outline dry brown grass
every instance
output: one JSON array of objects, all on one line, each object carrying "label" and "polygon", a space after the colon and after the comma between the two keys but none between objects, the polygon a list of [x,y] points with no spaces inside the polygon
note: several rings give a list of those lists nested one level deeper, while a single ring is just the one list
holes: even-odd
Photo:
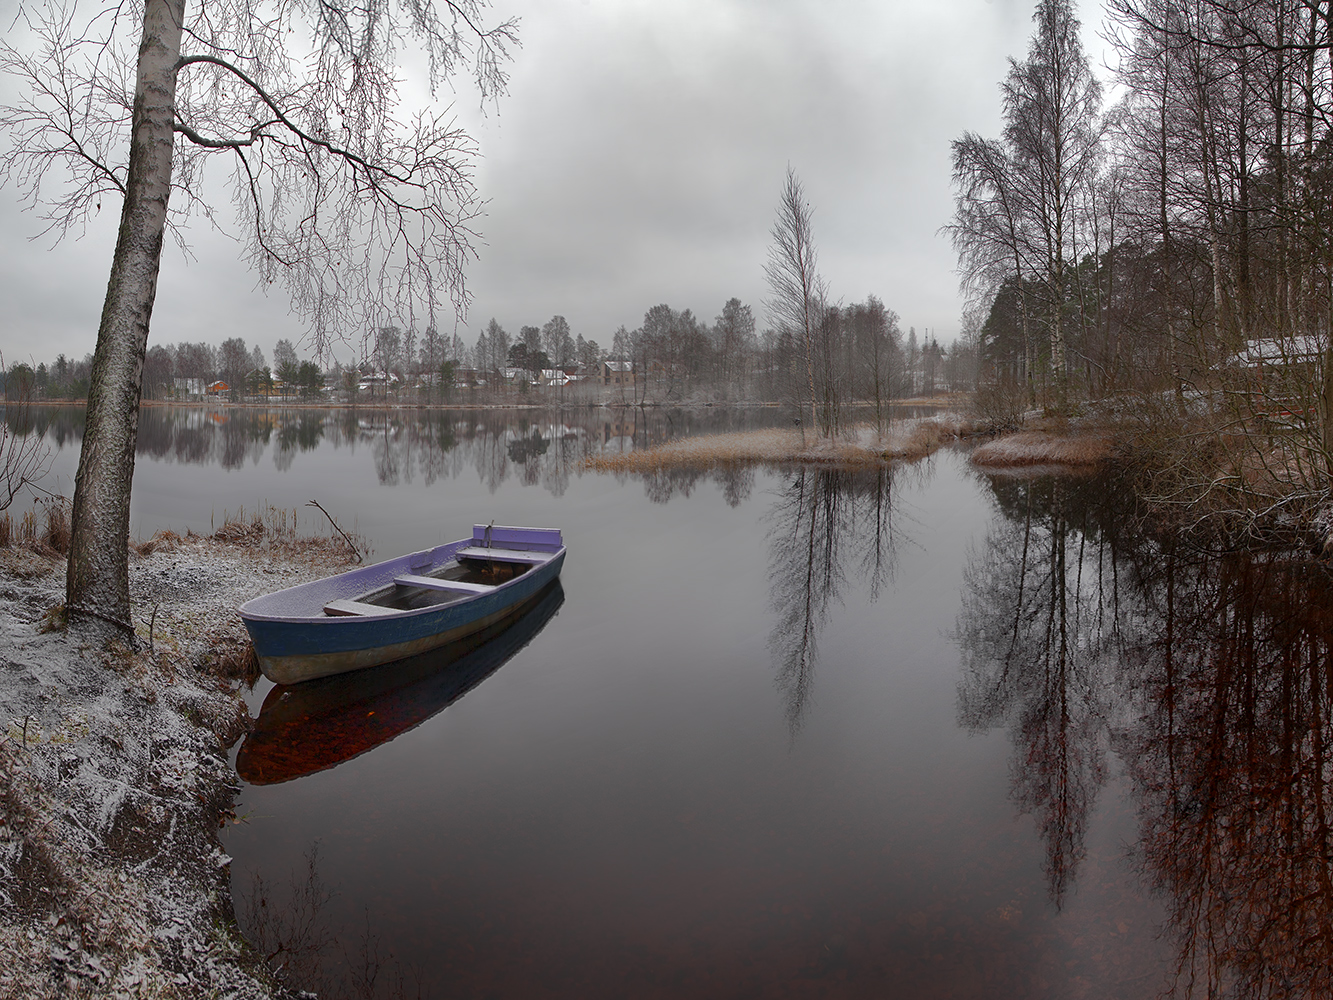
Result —
[{"label": "dry brown grass", "polygon": [[259,663],[253,644],[247,640],[241,642],[221,640],[216,642],[210,655],[205,658],[205,664],[216,676],[229,680],[238,680],[248,687],[253,687],[261,675]]},{"label": "dry brown grass", "polygon": [[69,511],[63,503],[57,501],[40,505],[23,513],[16,523],[13,517],[7,512],[0,513],[0,549],[13,550],[23,549],[47,559],[57,558],[68,554],[70,541]]},{"label": "dry brown grass", "polygon": [[310,514],[303,518],[300,510],[270,506],[247,513],[243,507],[233,514],[224,510],[222,524],[208,537],[213,541],[246,548],[261,549],[267,555],[296,559],[343,562],[368,554],[371,550],[366,540],[353,531],[347,532],[350,542],[341,534],[342,530],[329,527],[329,533],[323,533],[318,521],[311,522]]},{"label": "dry brown grass", "polygon": [[160,530],[147,540],[132,540],[129,544],[131,550],[140,556],[148,556],[159,550],[172,551],[179,545],[182,540],[181,536],[171,530]]},{"label": "dry brown grass", "polygon": [[68,555],[70,544],[70,520],[69,513],[63,502],[54,502],[46,505],[46,526],[42,538],[42,542],[55,552],[61,555]]},{"label": "dry brown grass", "polygon": [[54,553],[38,551],[22,544],[0,549],[0,575],[8,576],[23,580],[40,578],[49,574],[59,559]]},{"label": "dry brown grass", "polygon": [[971,460],[974,464],[990,468],[1005,468],[1054,465],[1063,466],[1093,466],[1107,459],[1112,452],[1112,441],[1107,435],[1096,433],[1078,433],[1060,435],[1039,431],[1029,431],[1007,435],[980,446],[972,453]]},{"label": "dry brown grass", "polygon": [[262,515],[257,512],[252,513],[248,521],[243,507],[234,516],[223,510],[223,524],[215,530],[211,536],[214,540],[237,544],[257,544],[262,541],[266,533],[266,526]]},{"label": "dry brown grass", "polygon": [[859,426],[844,437],[831,441],[807,435],[803,442],[800,430],[768,429],[701,436],[676,440],[641,451],[590,457],[583,466],[591,471],[621,473],[650,473],[679,468],[705,469],[727,464],[820,464],[851,467],[881,464],[893,460],[915,460],[929,455],[944,443],[971,433],[971,424],[958,414],[946,414],[937,417],[900,421],[881,437],[869,426]]}]

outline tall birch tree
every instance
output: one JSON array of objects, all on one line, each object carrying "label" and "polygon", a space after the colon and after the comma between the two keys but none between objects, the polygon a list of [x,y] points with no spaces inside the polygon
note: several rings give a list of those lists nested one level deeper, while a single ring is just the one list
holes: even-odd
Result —
[{"label": "tall birch tree", "polygon": [[805,197],[801,182],[792,169],[788,167],[776,218],[771,233],[771,241],[765,272],[771,295],[767,303],[770,315],[776,326],[793,334],[801,343],[810,408],[811,430],[817,430],[815,374],[815,335],[819,326],[823,295],[823,284],[817,272],[817,255],[812,236],[812,209]]},{"label": "tall birch tree", "polygon": [[432,92],[457,72],[470,72],[482,102],[495,100],[506,86],[504,64],[518,37],[515,21],[486,25],[486,1],[344,0],[148,0],[130,7],[111,0],[50,1],[21,7],[21,21],[0,46],[0,69],[20,78],[20,99],[0,111],[9,144],[0,158],[0,177],[18,186],[29,204],[43,206],[50,233],[76,233],[104,202],[120,201],[121,219],[94,356],[85,435],[75,486],[66,606],[72,617],[104,621],[131,631],[127,553],[129,507],[145,355],[164,242],[193,210],[215,219],[204,183],[205,166],[220,157],[230,165],[238,237],[263,282],[284,281],[296,308],[307,317],[316,350],[348,331],[366,329],[387,306],[411,324],[418,313],[431,323],[442,304],[460,312],[467,303],[463,267],[475,254],[471,224],[479,210],[470,172],[475,144],[447,115],[428,109],[400,116],[400,61],[407,45],[421,52]]},{"label": "tall birch tree", "polygon": [[1011,60],[1009,72],[1001,87],[1005,125],[1001,142],[988,142],[970,134],[954,144],[954,175],[958,192],[954,234],[966,280],[990,279],[1010,266],[1022,299],[1027,365],[1031,369],[1031,344],[1026,332],[1028,306],[1023,281],[1029,267],[1042,292],[1041,308],[1049,339],[1049,361],[1056,408],[1067,405],[1068,334],[1065,317],[1070,272],[1087,225],[1083,194],[1091,185],[1098,164],[1100,88],[1092,74],[1079,37],[1079,23],[1068,0],[1041,0],[1033,16],[1036,27],[1025,62]]}]

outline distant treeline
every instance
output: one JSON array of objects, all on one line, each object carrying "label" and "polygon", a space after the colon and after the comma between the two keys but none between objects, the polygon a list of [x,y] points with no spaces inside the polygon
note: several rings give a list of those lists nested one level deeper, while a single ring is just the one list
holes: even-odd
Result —
[{"label": "distant treeline", "polygon": [[[711,324],[663,303],[648,310],[639,328],[615,330],[607,347],[574,331],[560,314],[540,326],[524,325],[513,335],[492,318],[471,346],[460,336],[386,326],[368,332],[355,345],[356,359],[324,366],[300,357],[291,340],[278,340],[270,363],[261,348],[235,336],[216,346],[202,342],[151,346],[145,358],[144,399],[166,400],[214,396],[231,401],[257,397],[313,401],[324,398],[430,402],[480,402],[561,388],[569,398],[637,403],[780,400],[792,397],[799,344],[790,331],[758,330],[751,308],[733,297]],[[897,315],[872,296],[863,303],[827,307],[821,318],[822,361],[852,399],[871,400],[970,387],[975,375],[975,354],[963,349],[946,352],[934,338],[919,338],[914,328],[904,338]],[[52,363],[17,363],[1,374],[9,399],[72,400],[86,398],[92,356],[73,363],[62,354]]]}]

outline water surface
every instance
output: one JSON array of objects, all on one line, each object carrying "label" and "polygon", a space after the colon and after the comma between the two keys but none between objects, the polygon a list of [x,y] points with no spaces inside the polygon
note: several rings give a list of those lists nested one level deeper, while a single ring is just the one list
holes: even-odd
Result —
[{"label": "water surface", "polygon": [[[250,750],[240,823],[225,832],[241,922],[275,952],[292,978],[354,996],[1152,997],[1173,986],[1180,995],[1328,995],[1331,917],[1328,763],[1331,600],[1326,571],[1280,553],[1211,555],[1148,532],[1120,504],[1126,492],[1112,478],[987,478],[949,451],[892,471],[737,469],[661,474],[644,480],[582,473],[580,456],[605,448],[636,447],[653,436],[762,425],[766,414],[653,417],[623,434],[600,414],[556,419],[499,413],[422,419],[402,414],[230,418],[225,425],[176,426],[141,451],[134,510],[141,530],[202,523],[202,508],[267,501],[292,506],[312,495],[355,522],[383,558],[466,534],[474,520],[561,526],[570,552],[559,595],[452,661],[421,661],[288,700],[263,684],[250,696],[257,715],[267,698]],[[248,769],[307,732],[284,772]],[[243,447],[227,445],[225,426],[247,427]]]}]

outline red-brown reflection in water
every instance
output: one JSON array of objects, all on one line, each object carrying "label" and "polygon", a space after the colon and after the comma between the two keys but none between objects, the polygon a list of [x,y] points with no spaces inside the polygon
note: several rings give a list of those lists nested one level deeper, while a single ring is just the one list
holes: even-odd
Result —
[{"label": "red-brown reflection in water", "polygon": [[1014,744],[1013,799],[1035,818],[1046,848],[1046,871],[1054,900],[1086,880],[1084,840],[1112,755],[1126,772],[1141,825],[1134,850],[1149,886],[1168,908],[1161,937],[1176,947],[1172,992],[1181,997],[1325,997],[1333,995],[1333,799],[1328,748],[1333,745],[1333,583],[1328,567],[1294,551],[1203,553],[1167,536],[1143,534],[1105,501],[1114,484],[1044,478],[993,483],[1004,517],[971,560],[957,634],[965,656],[959,718],[978,730],[1005,724]]},{"label": "red-brown reflection in water", "polygon": [[1248,998],[1333,996],[1333,798],[1330,750],[1333,745],[1333,585],[1328,568],[1291,553],[1231,554],[1212,559],[1172,551],[1156,563],[1146,587],[1155,598],[1158,626],[1143,645],[1145,711],[1125,735],[1142,814],[1141,850],[1170,904],[1172,928],[1179,941],[1178,985],[1193,984],[1197,994]]}]

